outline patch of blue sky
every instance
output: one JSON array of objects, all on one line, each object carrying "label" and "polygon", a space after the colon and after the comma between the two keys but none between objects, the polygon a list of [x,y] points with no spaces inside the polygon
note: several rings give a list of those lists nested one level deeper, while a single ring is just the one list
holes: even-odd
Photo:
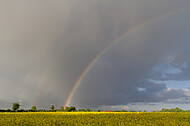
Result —
[{"label": "patch of blue sky", "polygon": [[[162,76],[165,76],[165,74],[177,74],[182,72],[181,69],[181,68],[171,66],[169,63],[165,62],[163,63],[161,63],[155,66],[155,68],[154,66],[152,70],[153,74],[155,72],[161,72]],[[184,65],[183,63],[181,67],[185,67],[185,63]]]},{"label": "patch of blue sky", "polygon": [[[177,80],[173,80],[161,81],[157,80],[157,81],[149,79],[149,81],[151,81],[157,83],[162,83],[166,84],[167,88],[182,89],[186,89],[190,88],[190,81]],[[163,64],[160,64],[156,66],[153,70],[154,71],[160,71],[162,75],[162,77],[166,77],[167,79],[167,74],[180,74],[182,72],[180,68],[169,66],[171,65],[167,65],[167,63]],[[185,67],[185,63],[184,65],[181,67]]]},{"label": "patch of blue sky", "polygon": [[161,81],[161,82],[166,84],[168,88],[182,89],[186,89],[190,88],[190,81],[173,81],[169,80],[171,81]]},{"label": "patch of blue sky", "polygon": [[178,81],[174,80],[162,81],[157,81],[149,79],[149,81],[156,83],[162,83],[166,84],[167,88],[180,89],[189,89],[190,87],[190,81]]},{"label": "patch of blue sky", "polygon": [[164,73],[167,73],[170,74],[168,73],[173,74],[177,74],[181,72],[181,69],[180,68],[176,68],[170,67],[166,69],[165,68]]}]

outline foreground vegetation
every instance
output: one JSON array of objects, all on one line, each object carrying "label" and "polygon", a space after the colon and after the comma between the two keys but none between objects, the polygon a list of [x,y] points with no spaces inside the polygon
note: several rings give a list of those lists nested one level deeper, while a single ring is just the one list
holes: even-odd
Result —
[{"label": "foreground vegetation", "polygon": [[158,126],[162,125],[181,126],[181,125],[186,126],[190,126],[190,110],[183,110],[179,108],[166,109],[164,108],[161,110],[154,110],[153,112],[149,112],[143,111],[136,112],[132,110],[128,111],[124,110],[114,110],[110,111],[98,110],[82,109],[77,110],[74,106],[66,107],[61,106],[60,109],[55,109],[53,105],[50,106],[50,109],[46,110],[38,110],[36,106],[33,106],[29,109],[20,109],[20,107],[19,103],[13,103],[12,109],[0,109],[0,126],[3,125],[15,125],[13,126],[22,125],[26,125],[30,126],[35,125],[65,125],[63,126],[72,125],[80,126],[87,125],[91,126],[102,125],[106,125],[113,126],[117,125],[124,126],[124,125],[131,126]]},{"label": "foreground vegetation", "polygon": [[65,125],[63,126],[72,125],[76,125],[80,126],[87,125],[93,126],[98,125],[107,125],[111,126],[116,125],[125,125],[132,126],[136,125],[149,126],[159,126],[163,125],[180,126],[178,125],[189,126],[190,124],[190,113],[185,113],[157,112],[28,112],[22,113],[16,112],[14,113],[0,113],[0,125],[16,125],[14,126],[21,125],[31,125],[29,126],[36,125]]}]

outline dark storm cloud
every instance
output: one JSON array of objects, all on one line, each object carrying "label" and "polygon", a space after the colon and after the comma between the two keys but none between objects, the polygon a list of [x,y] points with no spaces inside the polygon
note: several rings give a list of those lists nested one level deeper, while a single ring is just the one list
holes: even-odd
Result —
[{"label": "dark storm cloud", "polygon": [[[140,23],[144,22],[154,17],[161,16],[162,17],[134,31],[127,36],[122,38],[119,43],[111,48],[101,57],[82,82],[72,101],[72,105],[85,106],[110,105],[116,105],[125,104],[131,102],[140,102],[165,101],[169,99],[185,97],[188,95],[183,90],[167,89],[165,84],[157,84],[149,81],[149,79],[153,79],[157,76],[152,74],[152,69],[160,63],[165,61],[169,56],[180,57],[181,59],[174,58],[173,64],[179,64],[177,67],[185,62],[189,68],[189,59],[186,58],[186,53],[182,54],[179,50],[183,50],[189,47],[189,33],[190,27],[189,25],[190,15],[188,10],[180,11],[166,17],[162,16],[173,11],[179,10],[190,7],[190,2],[187,0],[180,1],[176,0],[159,0],[147,0],[137,1],[121,0],[117,1],[103,0],[90,1],[84,0],[68,0],[61,1],[57,0],[51,1],[34,0],[30,1],[21,0],[15,1],[5,1],[0,1],[0,60],[0,81],[1,85],[0,92],[0,100],[5,101],[16,101],[21,99],[28,105],[30,105],[36,91],[41,86],[40,95],[37,96],[36,104],[41,106],[50,104],[63,105],[70,91],[73,87],[77,79],[92,59],[112,41],[117,38],[124,32]],[[182,70],[184,74],[186,70]]]}]

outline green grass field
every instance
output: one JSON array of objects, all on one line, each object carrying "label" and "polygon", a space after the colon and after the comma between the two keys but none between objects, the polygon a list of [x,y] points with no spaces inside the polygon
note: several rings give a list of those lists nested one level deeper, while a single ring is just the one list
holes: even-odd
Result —
[{"label": "green grass field", "polygon": [[17,125],[22,126],[20,125],[26,126],[26,125],[30,126],[35,125],[52,125],[50,126],[58,125],[62,125],[67,126],[71,125],[75,126],[81,126],[85,125],[94,126],[102,125],[115,126],[115,125],[122,126],[126,125],[129,126],[168,126],[190,126],[190,113],[180,113],[158,112],[119,112],[67,112],[26,112],[24,113],[0,113],[0,125],[9,125],[13,126]]}]

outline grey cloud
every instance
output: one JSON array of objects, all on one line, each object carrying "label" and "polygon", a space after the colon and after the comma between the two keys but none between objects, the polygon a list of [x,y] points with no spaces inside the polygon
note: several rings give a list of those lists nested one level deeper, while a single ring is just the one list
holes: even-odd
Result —
[{"label": "grey cloud", "polygon": [[[99,52],[105,48],[112,41],[131,28],[154,17],[160,16],[157,20],[137,29],[133,32],[122,38],[120,42],[107,51],[98,61],[83,80],[72,101],[72,105],[85,106],[112,105],[117,105],[142,101],[148,102],[155,101],[162,101],[173,98],[186,97],[183,91],[179,90],[172,90],[168,91],[165,84],[157,84],[147,81],[155,76],[151,74],[153,67],[160,63],[165,58],[172,54],[184,58],[172,62],[179,64],[179,60],[188,60],[184,55],[175,50],[187,48],[189,44],[188,40],[189,30],[189,10],[180,11],[166,17],[161,16],[176,10],[181,10],[188,7],[190,3],[188,0],[179,1],[177,0],[160,1],[154,0],[133,1],[125,0],[114,1],[104,0],[106,1],[98,0],[94,1],[80,0],[59,1],[57,0],[52,1],[34,0],[27,1],[23,0],[13,1],[0,1],[0,59],[0,80],[1,84],[0,95],[0,100],[13,101],[20,99],[29,107],[39,87],[41,87],[35,105],[42,106],[52,104],[59,105],[63,105],[69,93],[73,87],[77,79],[83,71]],[[146,91],[139,91],[138,88],[144,88]]]},{"label": "grey cloud", "polygon": [[[181,81],[186,80],[190,80],[190,75],[189,68],[190,62],[190,58],[188,54],[190,53],[190,50],[187,48],[182,48],[183,50],[178,49],[179,51],[180,52],[176,54],[178,55],[173,56],[172,60],[167,61],[166,63],[162,63],[164,67],[162,68],[164,69],[157,70],[154,72],[153,71],[153,76],[152,74],[154,80],[162,80],[160,81],[165,80],[163,81],[168,80],[180,80],[178,81],[183,80]],[[180,71],[176,73],[175,72],[173,73],[166,73],[162,70],[165,69],[168,67],[177,68],[180,70]]]}]

